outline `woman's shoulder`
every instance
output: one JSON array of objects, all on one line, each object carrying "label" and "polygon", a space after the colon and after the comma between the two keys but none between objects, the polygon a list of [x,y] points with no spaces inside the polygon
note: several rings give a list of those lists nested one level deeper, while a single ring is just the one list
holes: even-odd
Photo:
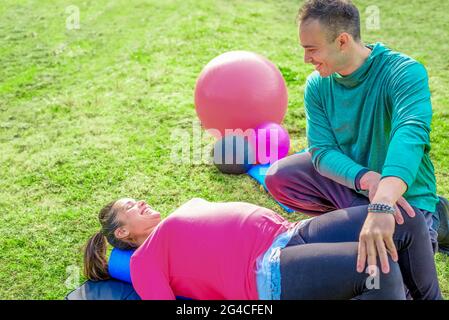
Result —
[{"label": "woman's shoulder", "polygon": [[193,198],[185,202],[177,208],[174,212],[180,211],[180,210],[191,207],[198,206],[208,205],[211,204],[210,202],[202,198]]},{"label": "woman's shoulder", "polygon": [[185,204],[192,203],[206,203],[210,202],[202,198],[196,197],[194,198],[193,198],[187,201]]},{"label": "woman's shoulder", "polygon": [[168,220],[165,222],[168,222],[176,219],[176,217],[182,216],[188,213],[194,212],[198,210],[200,208],[204,208],[212,205],[212,203],[204,199],[200,198],[192,198],[182,204],[169,214],[165,220]]}]

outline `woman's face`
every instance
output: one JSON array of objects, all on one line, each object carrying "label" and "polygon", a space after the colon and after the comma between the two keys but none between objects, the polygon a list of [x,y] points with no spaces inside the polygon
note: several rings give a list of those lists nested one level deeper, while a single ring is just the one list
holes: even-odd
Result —
[{"label": "woman's face", "polygon": [[119,200],[114,204],[114,208],[118,209],[118,218],[122,225],[121,227],[116,230],[116,236],[120,239],[131,239],[135,244],[139,245],[149,236],[151,232],[161,221],[161,214],[152,208],[143,200],[137,201],[131,198],[124,198]]}]

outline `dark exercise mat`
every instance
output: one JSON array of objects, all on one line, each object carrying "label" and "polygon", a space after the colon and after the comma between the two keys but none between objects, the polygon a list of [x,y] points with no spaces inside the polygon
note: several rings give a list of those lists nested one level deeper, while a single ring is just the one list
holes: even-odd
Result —
[{"label": "dark exercise mat", "polygon": [[131,284],[117,280],[111,279],[112,280],[94,281],[87,281],[79,287],[68,294],[65,298],[67,300],[140,300],[140,298],[137,294],[133,288]]}]

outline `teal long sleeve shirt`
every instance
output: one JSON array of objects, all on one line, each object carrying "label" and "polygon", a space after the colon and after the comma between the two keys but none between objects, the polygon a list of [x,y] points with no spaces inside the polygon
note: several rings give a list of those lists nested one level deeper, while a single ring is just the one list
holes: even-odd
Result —
[{"label": "teal long sleeve shirt", "polygon": [[393,176],[400,178],[407,184],[407,190],[403,196],[411,205],[434,213],[438,198],[436,194],[436,182],[433,165],[429,157],[432,110],[427,72],[421,64],[407,56],[389,49],[380,43],[367,46],[373,51],[361,67],[347,77],[335,73],[323,79],[316,71],[308,77],[305,90],[305,107],[307,122],[307,131],[308,147],[315,169],[322,175],[359,192],[364,193],[356,188],[355,181],[358,173],[365,169],[380,173],[382,177]]}]

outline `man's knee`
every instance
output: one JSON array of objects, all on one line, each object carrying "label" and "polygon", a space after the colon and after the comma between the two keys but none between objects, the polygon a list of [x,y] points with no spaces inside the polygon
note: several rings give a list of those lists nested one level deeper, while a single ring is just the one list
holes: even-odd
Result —
[{"label": "man's knee", "polygon": [[270,193],[275,194],[279,191],[284,188],[289,177],[289,171],[287,167],[283,165],[283,162],[287,160],[285,158],[275,162],[268,170],[265,179],[265,183],[267,188]]},{"label": "man's knee", "polygon": [[311,160],[310,153],[302,153],[300,154],[295,154],[279,160],[272,164],[268,170],[266,176],[265,183],[269,191],[273,194],[285,188],[289,183],[289,181],[293,180],[297,182],[301,182],[300,176],[303,175],[311,174],[314,169]]}]

